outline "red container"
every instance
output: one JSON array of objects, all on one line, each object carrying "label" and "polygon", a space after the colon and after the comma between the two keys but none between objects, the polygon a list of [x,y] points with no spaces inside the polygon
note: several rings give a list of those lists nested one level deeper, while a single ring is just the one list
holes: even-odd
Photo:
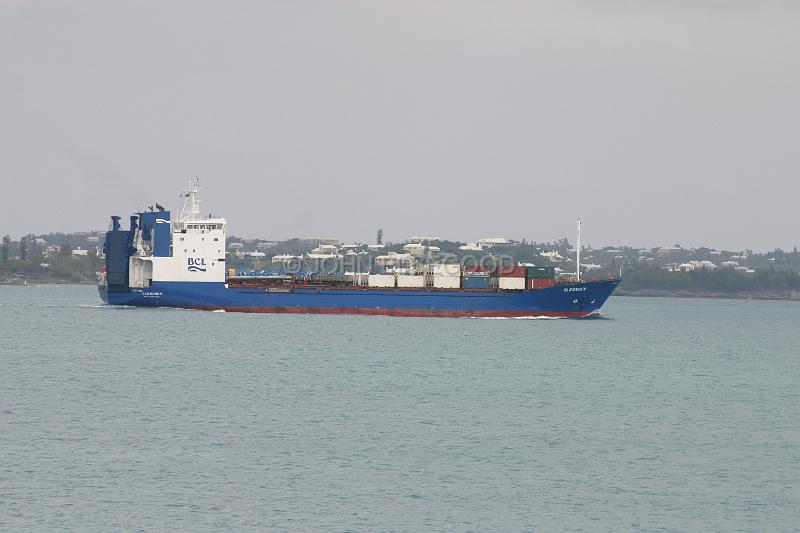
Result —
[{"label": "red container", "polygon": [[489,270],[488,268],[480,265],[465,265],[464,268],[464,273],[483,272],[488,272]]},{"label": "red container", "polygon": [[534,290],[539,289],[549,288],[555,286],[555,280],[551,278],[533,278],[529,280],[529,288]]},{"label": "red container", "polygon": [[499,266],[498,269],[498,277],[505,277],[526,278],[526,266]]}]

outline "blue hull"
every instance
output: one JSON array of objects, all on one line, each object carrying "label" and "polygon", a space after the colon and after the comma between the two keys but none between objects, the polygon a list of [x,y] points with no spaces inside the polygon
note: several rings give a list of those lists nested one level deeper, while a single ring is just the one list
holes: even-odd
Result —
[{"label": "blue hull", "polygon": [[565,285],[529,291],[483,291],[430,289],[426,290],[404,289],[340,288],[333,289],[296,288],[288,292],[271,292],[263,288],[228,288],[225,283],[202,282],[154,282],[151,287],[109,292],[105,286],[100,286],[100,296],[107,304],[120,305],[181,308],[246,312],[359,314],[403,316],[473,317],[538,316],[577,317],[589,315],[599,310],[621,280],[605,280]]}]

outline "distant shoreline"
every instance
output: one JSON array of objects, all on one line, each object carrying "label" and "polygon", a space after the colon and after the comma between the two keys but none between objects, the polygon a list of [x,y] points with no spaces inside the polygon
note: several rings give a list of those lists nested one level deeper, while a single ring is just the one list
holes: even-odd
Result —
[{"label": "distant shoreline", "polygon": [[0,286],[24,286],[47,285],[82,285],[89,286],[96,285],[96,282],[86,281],[77,282],[68,280],[37,279],[26,279],[24,280],[0,280]]},{"label": "distant shoreline", "polygon": [[612,296],[635,297],[652,297],[685,298],[724,299],[739,300],[768,300],[791,301],[800,301],[800,293],[758,292],[727,293],[719,292],[708,292],[674,291],[651,289],[630,290],[618,289]]}]

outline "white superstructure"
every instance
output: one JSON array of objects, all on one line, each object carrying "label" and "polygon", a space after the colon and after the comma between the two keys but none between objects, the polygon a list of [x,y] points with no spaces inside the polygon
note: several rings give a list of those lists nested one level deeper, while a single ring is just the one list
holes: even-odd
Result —
[{"label": "white superstructure", "polygon": [[[171,221],[169,256],[159,257],[153,255],[143,243],[140,228],[134,240],[137,252],[130,257],[130,285],[136,287],[146,287],[152,282],[167,282],[171,281],[190,282],[225,282],[225,253],[226,219],[209,216],[201,217],[199,210],[199,181],[190,179],[188,190],[183,194],[185,202],[177,221]],[[170,223],[165,220],[156,222]]]}]

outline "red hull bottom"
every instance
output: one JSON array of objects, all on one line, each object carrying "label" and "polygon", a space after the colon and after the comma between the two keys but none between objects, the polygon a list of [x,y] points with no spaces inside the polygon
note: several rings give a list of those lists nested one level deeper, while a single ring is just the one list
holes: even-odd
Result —
[{"label": "red hull bottom", "polygon": [[182,308],[210,311],[218,311],[252,313],[283,313],[306,314],[348,314],[394,316],[407,317],[432,317],[455,318],[473,317],[480,318],[529,317],[579,318],[587,316],[592,313],[567,311],[563,312],[543,311],[504,311],[500,310],[492,311],[464,310],[434,309],[429,310],[417,309],[362,308],[316,308],[294,307],[226,307],[204,306],[187,306]]}]

